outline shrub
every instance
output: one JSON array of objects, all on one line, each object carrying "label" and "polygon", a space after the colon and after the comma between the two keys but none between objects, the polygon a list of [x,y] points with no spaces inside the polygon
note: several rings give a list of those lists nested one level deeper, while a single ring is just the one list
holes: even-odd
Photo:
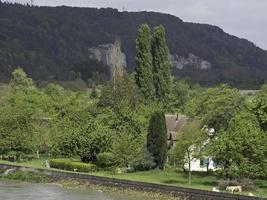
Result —
[{"label": "shrub", "polygon": [[245,191],[255,191],[256,189],[255,183],[251,180],[246,178],[238,180],[220,180],[218,186],[219,189],[222,190],[226,190],[226,187],[229,186],[240,186],[238,185],[242,186],[242,190]]},{"label": "shrub", "polygon": [[106,152],[102,153],[99,153],[97,156],[97,164],[96,162],[97,166],[98,166],[102,168],[107,168],[116,166],[115,165],[115,158],[114,154]]},{"label": "shrub", "polygon": [[218,184],[219,191],[220,190],[226,190],[227,186],[237,186],[241,184],[236,180],[226,180],[222,179],[224,180],[220,180]]},{"label": "shrub", "polygon": [[11,151],[6,154],[1,156],[1,159],[11,161],[9,162],[14,162],[22,160],[25,155],[21,152],[19,151]]},{"label": "shrub", "polygon": [[255,191],[257,190],[257,186],[255,184],[252,180],[247,178],[244,178],[239,181],[241,186],[242,186],[242,190],[247,191]]},{"label": "shrub", "polygon": [[25,155],[24,154],[23,159],[29,160],[27,161],[31,161],[36,157],[33,155]]},{"label": "shrub", "polygon": [[69,171],[86,172],[90,172],[95,171],[96,167],[94,164],[78,162],[76,160],[76,162],[64,159],[52,159],[54,160],[50,160],[50,166],[53,168],[65,170]]},{"label": "shrub", "polygon": [[149,170],[154,168],[156,164],[155,163],[153,160],[154,160],[152,156],[148,151],[147,148],[143,148],[141,152],[137,155],[137,157],[132,160],[132,167],[133,167],[135,171],[144,171]]}]

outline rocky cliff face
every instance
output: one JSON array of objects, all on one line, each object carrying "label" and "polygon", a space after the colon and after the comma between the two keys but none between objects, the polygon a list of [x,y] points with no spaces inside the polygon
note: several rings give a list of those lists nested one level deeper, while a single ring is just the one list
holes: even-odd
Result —
[{"label": "rocky cliff face", "polygon": [[[101,62],[105,65],[110,67],[111,73],[112,76],[116,76],[116,74],[120,75],[120,77],[123,73],[123,70],[127,68],[126,56],[121,50],[120,46],[120,42],[117,41],[113,44],[108,44],[100,45],[96,47],[91,47],[88,49],[89,53],[89,58]],[[189,67],[194,69],[198,69],[203,70],[211,69],[212,67],[211,63],[191,53],[187,57],[176,55],[171,55],[171,60],[173,64],[173,67],[180,70]]]},{"label": "rocky cliff face", "polygon": [[204,60],[197,56],[191,53],[190,52],[187,58],[183,56],[175,55],[171,55],[171,58],[174,68],[181,69],[179,70],[186,68],[186,67],[190,67],[194,69],[198,69],[203,70],[211,69],[212,67],[211,63],[205,60]]},{"label": "rocky cliff face", "polygon": [[117,41],[113,44],[110,44],[100,45],[96,47],[92,47],[88,48],[89,56],[90,59],[97,60],[98,62],[102,62],[105,65],[110,67],[110,69],[111,77],[122,76],[124,71],[127,67],[126,59],[126,55],[121,51],[121,46],[119,41]]}]

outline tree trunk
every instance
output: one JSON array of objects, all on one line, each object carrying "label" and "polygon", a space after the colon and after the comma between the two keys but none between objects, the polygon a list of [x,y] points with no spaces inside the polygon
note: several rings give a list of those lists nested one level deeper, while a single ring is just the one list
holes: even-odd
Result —
[{"label": "tree trunk", "polygon": [[192,176],[191,173],[191,161],[189,161],[188,165],[189,164],[188,175],[189,181],[188,179],[190,185],[191,183]]},{"label": "tree trunk", "polygon": [[207,165],[206,163],[207,175],[209,175],[209,167],[210,161],[208,161]]},{"label": "tree trunk", "polygon": [[190,185],[191,183],[192,176],[191,173],[191,158],[190,160],[191,156],[190,158],[190,152],[187,152],[188,164],[188,181]]},{"label": "tree trunk", "polygon": [[37,149],[36,154],[37,159],[39,159],[40,158],[39,153],[39,149],[38,151]]}]

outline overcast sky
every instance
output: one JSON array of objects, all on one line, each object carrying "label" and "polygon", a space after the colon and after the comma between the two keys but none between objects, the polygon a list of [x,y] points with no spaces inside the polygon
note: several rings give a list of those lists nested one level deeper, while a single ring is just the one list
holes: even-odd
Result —
[{"label": "overcast sky", "polygon": [[[118,8],[119,10],[134,11],[141,11],[145,10],[150,11],[155,11],[173,14],[179,17],[183,20],[192,22],[205,23],[216,25],[222,28],[226,32],[236,36],[250,40],[260,47],[267,50],[267,0],[34,0],[36,5],[46,5],[53,6],[64,5],[86,7],[109,7]],[[9,0],[9,2],[15,2],[26,3],[31,0]]]}]

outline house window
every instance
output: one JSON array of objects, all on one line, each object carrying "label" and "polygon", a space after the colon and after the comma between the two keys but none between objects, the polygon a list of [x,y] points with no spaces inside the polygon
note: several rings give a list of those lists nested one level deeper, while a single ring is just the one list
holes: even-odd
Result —
[{"label": "house window", "polygon": [[204,159],[201,158],[200,161],[200,167],[204,167]]},{"label": "house window", "polygon": [[210,158],[204,158],[204,163],[206,167],[208,165],[210,160],[208,159]]},{"label": "house window", "polygon": [[200,161],[200,167],[206,167],[209,163],[209,158],[201,158]]}]

